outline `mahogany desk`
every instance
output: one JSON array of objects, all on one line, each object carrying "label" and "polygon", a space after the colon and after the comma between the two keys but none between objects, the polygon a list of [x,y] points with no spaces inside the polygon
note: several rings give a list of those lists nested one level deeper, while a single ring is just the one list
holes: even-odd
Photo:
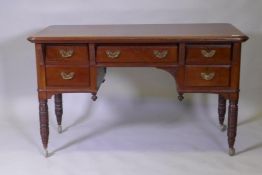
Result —
[{"label": "mahogany desk", "polygon": [[40,122],[40,130],[43,145],[46,151],[46,157],[48,154],[47,149],[49,132],[48,121],[48,109],[47,100],[54,95],[55,103],[55,111],[57,119],[59,132],[62,132],[61,122],[63,110],[62,105],[62,93],[93,93],[92,99],[97,100],[96,94],[105,77],[107,67],[155,67],[166,71],[172,75],[176,81],[179,100],[183,100],[183,93],[213,93],[218,94],[218,113],[221,130],[225,130],[224,120],[226,109],[226,100],[229,100],[228,113],[228,125],[227,130],[229,150],[230,156],[235,154],[234,144],[236,135],[237,125],[240,70],[241,44],[249,38],[230,24],[159,24],[153,25],[107,25],[73,26],[51,26],[27,39],[35,44],[37,73],[38,81],[39,108]]}]

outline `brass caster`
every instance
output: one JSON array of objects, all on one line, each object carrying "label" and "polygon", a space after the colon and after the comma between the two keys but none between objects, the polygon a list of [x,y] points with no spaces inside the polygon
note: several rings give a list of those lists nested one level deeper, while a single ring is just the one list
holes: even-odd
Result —
[{"label": "brass caster", "polygon": [[92,99],[94,101],[98,100],[97,99],[97,98],[96,94],[92,94],[91,100]]},{"label": "brass caster", "polygon": [[227,127],[227,126],[223,124],[221,125],[220,126],[220,131],[222,131],[222,132],[226,131]]},{"label": "brass caster", "polygon": [[184,97],[181,93],[179,96],[178,94],[178,100],[181,101],[185,98]]},{"label": "brass caster", "polygon": [[62,131],[62,126],[60,125],[58,125],[58,133],[60,133],[61,135]]},{"label": "brass caster", "polygon": [[227,153],[231,156],[234,156],[235,154],[235,149],[233,148],[229,148],[229,152]]},{"label": "brass caster", "polygon": [[44,151],[44,155],[47,159],[48,155],[48,150],[46,148]]}]

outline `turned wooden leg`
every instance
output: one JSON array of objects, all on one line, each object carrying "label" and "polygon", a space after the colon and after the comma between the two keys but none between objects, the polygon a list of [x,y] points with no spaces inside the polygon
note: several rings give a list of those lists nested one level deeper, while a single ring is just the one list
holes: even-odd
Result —
[{"label": "turned wooden leg", "polygon": [[55,112],[58,125],[58,132],[61,133],[62,133],[62,124],[61,126],[62,120],[63,109],[62,102],[62,94],[56,94],[54,98],[55,100]]},{"label": "turned wooden leg", "polygon": [[92,93],[92,95],[91,99],[94,101],[98,100],[97,99],[97,97],[96,93]]},{"label": "turned wooden leg", "polygon": [[226,125],[224,125],[224,122],[226,110],[226,100],[223,96],[219,95],[218,98],[218,111],[219,117],[220,129],[221,131],[225,131],[226,129]]},{"label": "turned wooden leg", "polygon": [[228,118],[228,133],[227,131],[228,139],[229,151],[229,155],[232,156],[235,154],[235,150],[234,146],[235,140],[237,130],[237,126],[238,110],[238,101],[236,100],[231,100],[229,101]]},{"label": "turned wooden leg", "polygon": [[45,150],[45,155],[47,158],[48,154],[47,148],[48,146],[49,129],[49,122],[48,113],[48,109],[47,100],[45,99],[40,99],[39,102],[39,109],[40,125],[40,132],[43,146]]}]

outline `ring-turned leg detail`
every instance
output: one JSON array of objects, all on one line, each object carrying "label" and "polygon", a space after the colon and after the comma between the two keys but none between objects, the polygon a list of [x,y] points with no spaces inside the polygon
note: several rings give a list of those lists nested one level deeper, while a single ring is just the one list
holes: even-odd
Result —
[{"label": "ring-turned leg detail", "polygon": [[226,125],[224,123],[225,116],[226,110],[226,100],[223,96],[219,95],[218,98],[218,109],[219,119],[220,129],[221,131],[225,131],[226,129]]},{"label": "ring-turned leg detail", "polygon": [[45,150],[45,155],[47,158],[48,154],[47,148],[48,146],[49,129],[49,122],[48,113],[48,109],[47,100],[39,100],[39,109],[40,125],[40,132],[43,146]]},{"label": "ring-turned leg detail", "polygon": [[55,98],[55,112],[58,125],[58,132],[61,133],[62,133],[62,121],[63,109],[62,98],[62,94],[56,94],[54,98]]},{"label": "ring-turned leg detail", "polygon": [[98,100],[97,99],[97,97],[96,93],[92,93],[92,95],[91,99],[94,101]]},{"label": "ring-turned leg detail", "polygon": [[231,100],[229,101],[228,122],[228,133],[227,131],[228,139],[229,151],[229,155],[232,156],[235,154],[234,143],[235,143],[235,139],[237,131],[237,126],[238,110],[238,101],[236,100]]}]

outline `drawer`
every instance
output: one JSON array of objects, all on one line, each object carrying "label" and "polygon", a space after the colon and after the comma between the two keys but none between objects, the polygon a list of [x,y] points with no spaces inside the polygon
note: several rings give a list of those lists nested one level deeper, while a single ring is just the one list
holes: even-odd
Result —
[{"label": "drawer", "polygon": [[87,64],[89,63],[88,54],[88,49],[87,45],[81,44],[83,45],[80,44],[76,45],[47,45],[46,48],[46,60],[47,64],[53,64],[51,63],[60,64]]},{"label": "drawer", "polygon": [[51,67],[46,67],[46,80],[47,86],[51,86],[52,87],[56,86],[61,87],[67,86],[70,87],[89,87],[90,83],[90,75],[89,71],[90,71],[88,67],[63,67],[53,66]]},{"label": "drawer", "polygon": [[230,64],[231,58],[231,45],[187,45],[186,48],[186,63],[189,64]]},{"label": "drawer", "polygon": [[188,86],[211,86],[222,87],[229,86],[230,76],[230,68],[228,67],[217,67],[197,66],[186,66],[185,71],[185,85]]},{"label": "drawer", "polygon": [[178,54],[177,53],[177,46],[168,46],[162,45],[164,46],[98,46],[97,48],[96,61],[99,63],[176,63]]}]

